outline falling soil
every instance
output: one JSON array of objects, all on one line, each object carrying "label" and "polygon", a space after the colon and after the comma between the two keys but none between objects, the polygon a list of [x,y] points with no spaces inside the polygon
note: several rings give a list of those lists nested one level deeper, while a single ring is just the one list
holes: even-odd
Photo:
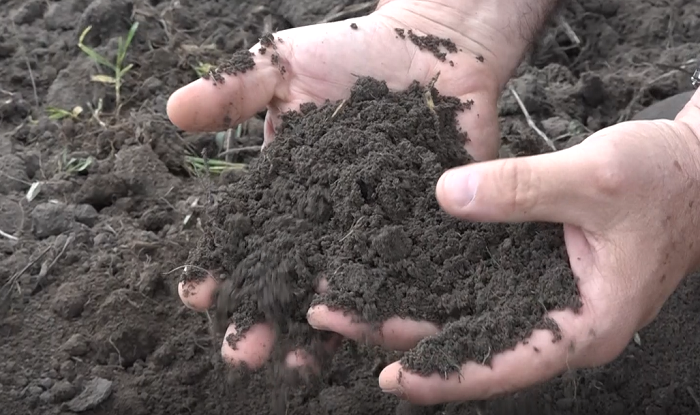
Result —
[{"label": "falling soil", "polygon": [[[222,335],[212,332],[209,316],[186,309],[176,294],[181,268],[201,239],[202,207],[245,174],[235,170],[211,179],[193,171],[183,155],[204,156],[223,151],[215,133],[185,133],[174,127],[166,115],[167,99],[174,90],[200,77],[195,68],[239,57],[243,66],[230,72],[256,71],[245,51],[267,34],[335,17],[365,0],[150,1],[104,0],[6,0],[0,12],[0,230],[18,239],[0,237],[0,287],[11,287],[0,292],[0,406],[6,414],[68,415],[77,410],[86,415],[215,414],[277,414],[280,407],[267,369],[242,376],[221,363]],[[697,414],[700,395],[700,300],[700,275],[693,275],[680,286],[657,317],[613,362],[599,368],[571,371],[533,388],[480,405],[456,403],[419,408],[380,391],[376,377],[387,364],[402,359],[418,370],[431,369],[418,363],[432,343],[453,347],[439,336],[407,354],[345,341],[312,388],[294,387],[284,391],[282,413],[288,415],[658,414],[675,415]],[[687,62],[698,57],[700,4],[683,0],[579,0],[562,6],[562,19],[573,29],[574,39],[558,24],[548,28],[512,82],[533,120],[562,149],[580,143],[590,132],[628,119],[646,106],[689,89]],[[488,227],[451,223],[434,205],[433,190],[403,206],[407,219],[402,223],[374,211],[383,200],[366,203],[358,184],[355,191],[357,215],[371,219],[357,224],[357,234],[333,224],[318,255],[298,263],[309,273],[293,281],[313,281],[312,270],[334,270],[327,246],[354,259],[355,270],[375,262],[374,275],[385,285],[401,272],[423,284],[430,276],[400,267],[407,261],[379,255],[396,251],[381,248],[382,238],[392,234],[391,226],[400,227],[415,263],[434,251],[427,240],[444,247],[448,236],[466,254],[462,259],[448,249],[426,263],[443,273],[439,281],[464,264],[472,264],[454,290],[468,291],[472,282],[503,290],[514,274],[550,273],[552,282],[571,281],[569,274],[556,272],[565,261],[556,226],[532,225]],[[453,157],[432,142],[388,144],[407,132],[426,132],[436,119],[412,93],[396,92],[380,98],[348,102],[339,112],[325,139],[341,133],[336,123],[350,123],[347,113],[383,104],[382,111],[366,112],[395,130],[374,127],[372,138],[363,129],[347,145],[376,142],[366,153],[353,154],[347,168],[360,168],[362,158],[382,157],[381,171],[407,174],[401,178],[429,188]],[[467,316],[463,321],[440,306],[428,311],[424,304],[444,304],[436,298],[418,298],[416,310],[403,309],[414,292],[380,290],[365,304],[363,286],[349,287],[328,271],[332,289],[324,299],[373,321],[400,312],[444,321],[461,339],[476,335],[507,348],[500,331],[475,332],[490,323],[469,316],[496,316],[506,304],[489,304],[487,295],[449,306]],[[135,65],[123,78],[121,117],[114,119],[114,86],[90,81],[90,76],[110,74],[77,49],[76,42],[87,25],[93,27],[84,42],[110,58],[135,19],[140,24],[124,63]],[[539,153],[545,146],[507,90],[499,102],[503,157]],[[257,148],[263,143],[263,112],[232,133],[231,148]],[[515,336],[541,321],[541,310],[527,310],[528,303],[510,301],[522,316],[497,330],[511,330]],[[454,100],[436,97],[441,137],[447,137]],[[288,124],[294,127],[336,111],[337,103],[290,117]],[[424,118],[414,126],[389,117],[399,95],[406,115],[410,109]],[[450,228],[445,238],[409,227],[423,211],[427,229]],[[263,164],[255,150],[231,153],[231,162]],[[305,138],[288,128],[285,136],[296,137],[296,155],[321,150],[298,143]],[[288,301],[314,302],[308,283]],[[315,333],[299,331],[291,341],[311,346]],[[326,195],[334,217],[352,211]],[[277,202],[284,214],[312,221],[290,205]],[[341,21],[348,36],[363,36],[367,26],[358,21],[358,31]],[[398,48],[415,47],[405,32],[394,40]],[[283,218],[267,225],[302,232]],[[461,353],[478,356],[481,345],[470,344]],[[25,197],[33,182],[42,183],[31,201]],[[49,109],[72,111],[79,106],[83,113],[60,116]],[[407,297],[405,301],[380,302],[391,293]],[[297,161],[280,159],[278,175]],[[512,286],[506,298],[523,298],[518,286]],[[385,185],[404,197],[401,189],[399,180]],[[490,268],[498,259],[512,267],[499,270]],[[417,147],[432,158],[413,159]],[[567,302],[562,298],[545,305],[552,309]],[[358,173],[370,178],[378,173],[367,168]],[[372,221],[385,224],[368,234]],[[308,134],[324,136],[315,124]],[[314,167],[310,177],[318,177],[323,169]],[[418,165],[433,169],[433,173],[417,171]],[[248,235],[264,244],[257,231]],[[293,188],[308,189],[306,180]],[[258,312],[254,306],[237,311]],[[376,185],[375,194],[388,194]],[[74,168],[91,159],[86,168]]]},{"label": "falling soil", "polygon": [[[347,100],[327,104],[318,109],[314,104],[303,105],[301,113],[287,113],[274,141],[250,167],[249,173],[233,184],[215,190],[203,225],[204,237],[188,260],[194,269],[209,269],[226,276],[225,288],[219,293],[218,314],[224,317],[221,328],[227,327],[229,316],[241,336],[253,323],[273,322],[280,338],[293,340],[280,355],[321,336],[305,323],[308,306],[322,303],[334,309],[354,312],[364,321],[378,324],[393,316],[433,322],[445,329],[438,335],[425,340],[403,358],[408,368],[425,374],[455,372],[466,359],[489,362],[492,355],[516,345],[539,326],[558,330],[555,323],[544,318],[545,311],[579,306],[576,285],[566,257],[560,226],[530,224],[520,225],[480,224],[457,220],[442,212],[434,196],[434,186],[444,170],[470,162],[464,147],[464,135],[457,130],[456,115],[472,106],[414,83],[407,91],[391,92],[383,82],[360,77]],[[323,276],[328,279],[329,291],[315,298],[315,287]]]}]

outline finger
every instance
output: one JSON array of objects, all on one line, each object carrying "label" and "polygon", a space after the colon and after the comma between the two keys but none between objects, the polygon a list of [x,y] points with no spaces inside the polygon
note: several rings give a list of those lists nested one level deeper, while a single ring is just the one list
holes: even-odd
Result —
[{"label": "finger", "polygon": [[[297,349],[289,353],[286,357],[286,367],[299,369],[308,368],[312,369],[314,373],[319,374],[321,370],[319,363],[314,357],[305,350],[301,349]],[[343,337],[339,335],[332,335],[323,345],[323,352],[330,356],[334,354],[342,344]]]},{"label": "finger", "polygon": [[183,303],[189,308],[196,311],[201,312],[205,311],[213,305],[215,294],[218,284],[215,278],[209,274],[204,279],[185,281],[181,281],[178,285],[178,293]]},{"label": "finger", "polygon": [[307,320],[312,327],[318,330],[331,331],[358,342],[363,342],[384,347],[393,350],[407,350],[413,347],[423,338],[437,333],[440,329],[433,323],[417,321],[395,317],[389,319],[382,324],[379,329],[373,329],[371,324],[357,322],[355,317],[351,314],[340,311],[333,311],[324,305],[318,305],[311,308],[307,314]]},{"label": "finger", "polygon": [[[234,324],[229,325],[224,338],[221,350],[222,356],[227,363],[236,366],[244,363],[253,370],[260,368],[270,357],[276,338],[274,330],[270,323],[255,324],[240,337]],[[309,366],[317,372],[319,368],[316,360],[304,350],[299,349],[289,353],[286,357],[286,365],[291,368],[298,368],[302,366]],[[323,346],[328,353],[334,353],[340,345],[341,339],[334,335]],[[319,278],[316,289],[319,293],[326,289],[328,284],[326,278]]]},{"label": "finger", "polygon": [[263,149],[273,141],[276,135],[277,121],[279,117],[279,111],[274,108],[269,108],[266,113],[264,125],[264,138],[262,147]]},{"label": "finger", "polygon": [[511,222],[540,221],[577,224],[588,210],[590,200],[595,200],[599,192],[604,190],[605,182],[615,178],[608,176],[612,167],[603,165],[605,157],[591,157],[587,149],[575,147],[564,150],[535,156],[503,159],[471,164],[449,170],[442,175],[436,186],[436,197],[442,208],[451,215],[463,219],[486,222]]},{"label": "finger", "polygon": [[687,124],[693,131],[696,137],[700,139],[700,88],[698,88],[692,96],[690,100],[683,108],[677,116],[675,120]]},{"label": "finger", "polygon": [[167,106],[167,113],[172,123],[182,130],[191,131],[217,131],[229,128],[240,123],[262,111],[272,100],[283,79],[279,69],[270,62],[270,52],[262,56],[258,51],[260,43],[249,50],[256,54],[252,57],[256,67],[235,75],[221,74],[223,78],[223,83],[211,80],[199,79],[181,88],[173,93],[169,99]]},{"label": "finger", "polygon": [[275,334],[272,327],[269,323],[255,324],[243,334],[239,339],[237,330],[234,324],[229,325],[223,340],[221,351],[224,361],[234,366],[238,366],[243,363],[253,370],[257,369],[263,366],[270,356],[275,342]]},{"label": "finger", "polygon": [[[435,374],[424,377],[403,369],[398,361],[387,366],[379,375],[379,384],[383,391],[394,394],[415,404],[430,405],[456,401],[481,400],[488,399],[500,394],[511,393],[547,380],[563,372],[568,368],[576,368],[575,362],[576,345],[571,342],[571,332],[580,332],[579,321],[572,312],[551,313],[562,329],[563,338],[557,342],[553,342],[553,334],[547,330],[535,330],[528,342],[519,343],[513,350],[494,356],[491,362],[491,367],[472,362],[462,365],[460,373],[449,374],[446,380],[443,374]],[[564,332],[564,326],[569,330]]]}]

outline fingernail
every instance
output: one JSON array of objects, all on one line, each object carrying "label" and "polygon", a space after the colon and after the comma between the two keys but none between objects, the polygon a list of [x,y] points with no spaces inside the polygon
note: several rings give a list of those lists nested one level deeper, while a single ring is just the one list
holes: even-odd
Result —
[{"label": "fingernail", "polygon": [[316,316],[317,310],[313,307],[307,311],[307,321],[311,327],[317,330],[326,331],[327,331],[327,327],[321,322],[317,321]]},{"label": "fingernail", "polygon": [[394,395],[398,397],[401,397],[401,390],[399,389],[383,389],[382,392]]},{"label": "fingernail", "polygon": [[443,188],[450,203],[456,208],[463,208],[467,206],[474,200],[478,186],[478,179],[474,173],[462,168],[458,168],[446,172],[443,176]]}]

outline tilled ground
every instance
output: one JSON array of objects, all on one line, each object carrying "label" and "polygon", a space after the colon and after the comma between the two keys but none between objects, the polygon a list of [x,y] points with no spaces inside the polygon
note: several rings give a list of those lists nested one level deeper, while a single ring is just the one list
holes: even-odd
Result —
[{"label": "tilled ground", "polygon": [[[336,357],[321,391],[291,391],[281,403],[271,397],[264,374],[243,377],[228,375],[219,361],[220,338],[210,335],[208,318],[185,309],[177,298],[176,279],[201,234],[197,219],[212,182],[189,173],[183,155],[217,148],[214,134],[187,135],[170,125],[164,106],[171,91],[198,77],[196,68],[255,44],[265,31],[315,23],[353,2],[269,1],[255,3],[206,1],[150,2],[59,0],[2,1],[0,34],[0,230],[19,239],[0,238],[0,404],[6,413],[203,414],[271,413],[275,404],[288,414],[371,414],[420,413],[416,409],[380,392],[376,382],[377,368],[401,356],[347,342]],[[688,88],[687,60],[699,58],[700,6],[682,1],[586,1],[573,2],[563,15],[581,43],[576,45],[559,25],[546,33],[536,53],[513,84],[530,112],[560,148],[576,144],[596,129],[627,119],[644,106]],[[697,413],[700,390],[698,351],[700,343],[699,279],[689,278],[668,303],[657,320],[613,363],[601,369],[568,373],[542,386],[486,406],[481,413],[571,413],[674,414]],[[98,69],[76,45],[83,28],[92,25],[85,42],[109,57],[116,51],[116,38],[125,35],[134,19],[140,24],[126,60],[135,64],[124,80],[121,114],[117,122],[108,117],[116,105],[112,87],[89,81]],[[527,124],[515,100],[506,92],[501,103],[503,156],[536,152],[541,142]],[[262,143],[262,120],[249,121],[234,144],[244,148]],[[476,414],[473,405],[453,404],[421,409],[426,414]],[[32,202],[24,197],[34,181],[43,183]],[[49,117],[82,106],[80,116]],[[255,150],[237,154],[232,161],[249,161]]]}]

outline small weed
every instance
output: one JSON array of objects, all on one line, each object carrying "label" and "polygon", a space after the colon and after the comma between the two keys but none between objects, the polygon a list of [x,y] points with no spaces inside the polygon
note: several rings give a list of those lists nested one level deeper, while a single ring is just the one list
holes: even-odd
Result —
[{"label": "small weed", "polygon": [[185,156],[186,166],[190,173],[197,176],[206,175],[206,174],[217,175],[229,170],[245,170],[248,166],[243,163],[233,163],[221,160],[213,159],[206,159],[199,157],[189,156]]},{"label": "small weed", "polygon": [[83,108],[79,106],[75,106],[72,111],[70,111],[61,108],[53,107],[48,107],[47,112],[49,119],[55,120],[59,120],[67,118],[77,119],[82,112],[83,112]]},{"label": "small weed", "polygon": [[67,150],[64,150],[62,156],[60,163],[60,170],[73,174],[79,173],[84,171],[94,162],[94,158],[90,156],[86,158],[77,158],[73,157],[69,159],[68,158]]},{"label": "small weed", "polygon": [[138,22],[134,22],[129,31],[125,41],[121,36],[119,39],[118,52],[117,50],[116,62],[112,63],[104,57],[83,43],[85,37],[93,26],[88,26],[81,34],[78,44],[79,48],[99,65],[102,65],[112,70],[113,74],[109,75],[101,74],[92,76],[91,81],[114,85],[116,97],[116,115],[118,116],[121,104],[121,88],[124,75],[133,68],[133,64],[124,65],[124,61],[129,47],[132,41],[138,27]]},{"label": "small weed", "polygon": [[211,72],[214,68],[213,64],[198,62],[198,66],[192,66],[192,67],[199,77],[203,77],[205,75]]}]

